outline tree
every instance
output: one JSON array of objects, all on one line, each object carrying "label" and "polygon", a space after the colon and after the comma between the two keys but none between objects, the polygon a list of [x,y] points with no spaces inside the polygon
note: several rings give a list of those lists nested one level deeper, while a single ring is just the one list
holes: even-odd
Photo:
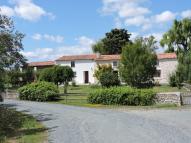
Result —
[{"label": "tree", "polygon": [[168,47],[167,51],[170,52],[177,52],[178,55],[180,51],[181,52],[185,53],[191,49],[191,19],[187,19],[187,18],[180,21],[176,20],[175,20],[172,27],[171,27],[169,31],[164,34],[162,40],[160,42],[161,46],[166,46]]},{"label": "tree", "polygon": [[25,36],[21,33],[20,33],[14,29],[14,25],[12,20],[6,16],[0,14],[0,74],[0,93],[4,88],[4,75],[5,69],[9,69],[12,68],[17,67],[17,68],[24,64],[25,64],[26,60],[22,54],[21,55],[21,50],[23,50],[22,40],[24,37]]},{"label": "tree", "polygon": [[121,57],[120,74],[122,78],[128,85],[139,88],[149,87],[153,85],[154,80],[153,78],[156,71],[157,57],[155,51],[155,43],[156,43],[153,38],[154,37],[150,37],[146,39],[141,38],[137,38],[133,44],[127,44],[123,49]]},{"label": "tree", "polygon": [[95,76],[97,80],[100,80],[100,76],[105,72],[113,72],[113,70],[111,64],[107,64],[99,65],[98,63],[97,68],[94,72],[94,78]]},{"label": "tree", "polygon": [[74,73],[72,69],[68,66],[53,66],[55,67],[48,68],[43,70],[40,74],[40,80],[51,82],[54,82],[57,86],[63,84],[64,84],[64,92],[67,93],[67,89],[68,83],[70,80],[71,82],[74,77]]},{"label": "tree", "polygon": [[182,82],[186,82],[191,83],[191,42],[191,19],[185,18],[187,19],[179,20],[181,21],[175,20],[173,24],[169,31],[164,34],[162,39],[160,42],[163,47],[165,46],[169,47],[168,48],[166,52],[176,52],[176,53],[178,57],[178,65],[176,73],[176,84],[179,88]]},{"label": "tree", "polygon": [[132,41],[130,41],[130,37],[131,33],[130,35],[127,30],[123,29],[112,29],[111,32],[107,33],[106,34],[104,38],[99,41],[94,45],[93,46],[92,48],[95,53],[97,52],[101,54],[121,54],[122,50],[122,47],[126,45],[128,43]]}]

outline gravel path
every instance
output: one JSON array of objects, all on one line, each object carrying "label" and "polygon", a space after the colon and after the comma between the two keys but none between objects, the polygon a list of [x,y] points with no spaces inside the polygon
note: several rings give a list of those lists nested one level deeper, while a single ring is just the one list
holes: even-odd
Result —
[{"label": "gravel path", "polygon": [[24,111],[29,114],[31,114],[41,121],[45,126],[49,128],[49,142],[52,143],[191,143],[191,110],[162,110],[140,111],[129,111],[127,112],[97,109],[93,109],[77,107],[68,106],[55,104],[41,103],[20,101],[10,100],[5,100],[4,103],[9,105],[15,108],[20,111]]}]

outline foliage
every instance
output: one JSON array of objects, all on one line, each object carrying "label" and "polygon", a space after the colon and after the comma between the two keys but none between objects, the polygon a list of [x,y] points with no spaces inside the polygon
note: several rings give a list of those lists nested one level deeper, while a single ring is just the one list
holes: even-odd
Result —
[{"label": "foliage", "polygon": [[34,143],[43,142],[44,140],[44,134],[41,132],[45,132],[43,131],[47,130],[32,117],[16,111],[14,109],[10,109],[2,105],[0,105],[0,128],[0,142],[9,142],[9,137],[11,140],[10,142],[36,142]]},{"label": "foliage", "polygon": [[3,102],[3,97],[0,92],[0,102]]},{"label": "foliage", "polygon": [[177,83],[176,82],[176,74],[174,73],[170,75],[169,80],[169,85],[172,87],[176,87]]},{"label": "foliage", "polygon": [[27,84],[28,83],[30,83],[34,81],[34,77],[33,70],[29,68],[27,68],[22,71],[15,69],[7,71],[6,72],[6,83],[9,85],[11,85],[11,87],[20,87]]},{"label": "foliage", "polygon": [[139,38],[137,38],[133,44],[129,44],[124,47],[122,52],[120,70],[120,74],[122,78],[128,85],[139,88],[149,87],[153,85],[154,80],[153,78],[156,71],[157,57],[155,51],[154,51],[156,47],[155,44],[156,42],[153,37],[151,37],[147,39]]},{"label": "foliage", "polygon": [[9,132],[9,134],[14,132],[15,131],[20,127],[21,127],[22,123],[22,119],[19,118],[18,113],[13,110],[9,110],[8,108],[1,106],[0,107],[0,124],[1,122],[0,127],[0,142],[3,141],[4,138],[3,137],[7,135]]},{"label": "foliage", "polygon": [[0,83],[0,87],[1,91],[3,87],[2,84],[4,84],[4,79],[3,74],[4,70],[9,68],[18,67],[21,65],[25,64],[26,59],[25,59],[21,53],[21,50],[23,50],[22,40],[24,36],[23,34],[18,32],[19,31],[15,31],[13,21],[9,18],[6,16],[0,14],[0,73],[1,71],[0,78],[2,83]]},{"label": "foliage", "polygon": [[107,64],[99,65],[98,63],[97,68],[94,72],[94,78],[95,76],[97,80],[100,80],[100,75],[101,77],[102,73],[107,72],[112,72],[113,70],[111,64]]},{"label": "foliage", "polygon": [[186,19],[188,18],[179,21],[177,20],[174,21],[173,25],[168,32],[166,32],[163,36],[162,40],[160,42],[161,46],[167,46],[168,48],[168,52],[178,52],[176,53],[182,52],[186,52],[190,50],[191,48],[191,19]]},{"label": "foliage", "polygon": [[118,77],[118,73],[110,72],[105,72],[101,74],[100,78],[100,82],[103,87],[107,87],[116,86],[120,85],[120,82]]},{"label": "foliage", "polygon": [[19,98],[22,100],[39,101],[50,101],[55,99],[60,96],[58,95],[59,91],[57,87],[52,83],[42,81],[40,82],[32,83],[22,87],[18,89],[19,94]]},{"label": "foliage", "polygon": [[55,74],[53,70],[55,69],[51,68],[46,68],[42,70],[41,70],[39,74],[39,80],[41,81],[54,82],[55,84],[54,78],[54,74]]},{"label": "foliage", "polygon": [[111,64],[107,64],[99,65],[98,63],[97,68],[94,73],[94,75],[98,80],[101,84],[102,86],[107,87],[113,86],[117,86],[121,83],[120,82],[117,72],[116,74],[112,68]]},{"label": "foliage", "polygon": [[110,88],[104,88],[95,90],[90,93],[88,98],[88,102],[90,103],[97,104],[114,105],[116,104],[121,105],[137,105],[135,106],[141,105],[143,106],[150,105],[154,104],[155,95],[157,94],[150,89],[137,89],[129,87],[114,87]]},{"label": "foliage", "polygon": [[72,81],[73,77],[74,77],[74,73],[72,69],[68,66],[55,66],[53,67],[44,69],[40,74],[40,80],[42,81],[53,82],[57,85],[62,84],[64,84],[70,81]]},{"label": "foliage", "polygon": [[175,20],[173,24],[173,25],[170,30],[163,35],[163,38],[160,43],[163,47],[166,46],[168,47],[167,52],[176,52],[178,57],[178,66],[176,72],[176,86],[181,87],[181,83],[184,82],[186,82],[191,83],[191,42],[191,19],[185,18],[187,19],[179,20],[181,21]]},{"label": "foliage", "polygon": [[74,79],[74,73],[72,69],[68,66],[53,66],[55,67],[48,68],[43,70],[40,74],[40,81],[44,81],[51,82],[55,83],[57,86],[63,84],[64,84],[65,89],[64,93],[67,93],[67,87],[69,82],[72,81],[73,77]]},{"label": "foliage", "polygon": [[105,37],[99,41],[94,45],[93,46],[92,48],[94,52],[97,52],[101,54],[120,54],[122,51],[122,47],[128,43],[130,42],[130,37],[131,33],[130,35],[127,30],[123,29],[112,29],[110,32],[106,33]]}]

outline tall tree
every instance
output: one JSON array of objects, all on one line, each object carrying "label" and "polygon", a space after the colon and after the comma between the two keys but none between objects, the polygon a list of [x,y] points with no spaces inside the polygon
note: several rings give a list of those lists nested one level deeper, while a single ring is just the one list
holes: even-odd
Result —
[{"label": "tall tree", "polygon": [[105,37],[99,41],[94,45],[93,46],[92,48],[94,52],[97,52],[101,54],[121,54],[122,50],[122,47],[126,45],[126,44],[130,42],[130,37],[131,33],[130,35],[127,30],[123,29],[112,29],[111,32],[106,33]]},{"label": "tall tree", "polygon": [[121,63],[120,68],[120,74],[122,78],[128,85],[139,88],[148,87],[153,85],[154,78],[153,80],[153,78],[156,71],[157,57],[155,51],[155,45],[156,41],[152,38],[154,37],[152,37],[145,39],[141,38],[137,38],[134,42],[133,44],[129,44],[124,47],[122,53]]},{"label": "tall tree", "polygon": [[24,35],[15,30],[14,27],[13,21],[8,17],[0,14],[0,74],[1,72],[0,77],[0,91],[2,91],[3,87],[3,80],[4,76],[3,74],[5,70],[6,69],[16,67],[18,68],[19,66],[24,64],[26,60],[22,54],[20,53],[23,49],[22,40],[24,37]]},{"label": "tall tree", "polygon": [[186,19],[188,18],[179,21],[177,20],[174,21],[173,25],[168,32],[166,32],[163,36],[162,40],[160,42],[161,46],[166,46],[168,47],[167,51],[171,52],[175,52],[180,53],[178,52],[183,52],[185,53],[191,49],[191,19]]},{"label": "tall tree", "polygon": [[176,73],[176,79],[178,87],[182,82],[187,82],[191,83],[191,57],[190,59],[191,53],[191,19],[185,18],[187,19],[179,20],[181,21],[175,20],[173,24],[169,31],[164,34],[162,39],[161,42],[160,42],[163,47],[166,46],[168,47],[167,52],[176,52],[178,57],[178,65]]}]

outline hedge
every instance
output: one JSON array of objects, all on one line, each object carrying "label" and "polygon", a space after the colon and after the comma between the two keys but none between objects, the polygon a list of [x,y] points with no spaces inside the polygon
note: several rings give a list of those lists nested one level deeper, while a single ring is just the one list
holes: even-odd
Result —
[{"label": "hedge", "polygon": [[88,102],[94,104],[116,105],[132,105],[139,106],[137,105],[144,106],[155,104],[154,103],[156,93],[151,89],[137,89],[129,87],[113,87],[109,88],[104,88],[96,89],[89,94],[88,98]]},{"label": "hedge", "polygon": [[59,91],[56,85],[52,83],[41,81],[40,82],[32,83],[22,87],[18,89],[19,94],[19,98],[22,100],[39,101],[50,101],[56,99],[59,95]]}]

